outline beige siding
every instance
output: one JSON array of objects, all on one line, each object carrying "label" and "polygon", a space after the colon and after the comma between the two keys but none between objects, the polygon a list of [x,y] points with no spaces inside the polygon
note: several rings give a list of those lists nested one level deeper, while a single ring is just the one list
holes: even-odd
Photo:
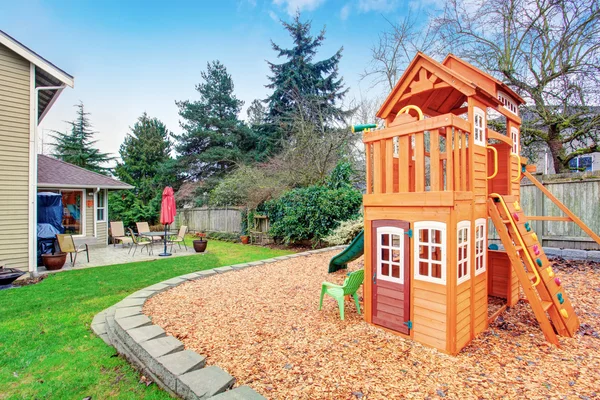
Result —
[{"label": "beige siding", "polygon": [[28,189],[29,163],[30,109],[30,63],[0,44],[0,225],[0,265],[28,270],[28,238],[29,234]]},{"label": "beige siding", "polygon": [[108,224],[105,222],[97,222],[97,240],[98,244],[107,244],[108,236]]}]

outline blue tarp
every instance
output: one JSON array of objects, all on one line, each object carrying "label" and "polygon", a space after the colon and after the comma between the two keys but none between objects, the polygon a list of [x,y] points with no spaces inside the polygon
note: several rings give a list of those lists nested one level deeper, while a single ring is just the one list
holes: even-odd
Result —
[{"label": "blue tarp", "polygon": [[[55,228],[60,233],[64,233],[64,228],[62,224],[63,214],[62,195],[60,194],[48,192],[40,192],[37,196],[38,203],[37,210],[37,219],[38,224],[48,224]],[[38,236],[40,236],[40,232],[38,232]]]}]

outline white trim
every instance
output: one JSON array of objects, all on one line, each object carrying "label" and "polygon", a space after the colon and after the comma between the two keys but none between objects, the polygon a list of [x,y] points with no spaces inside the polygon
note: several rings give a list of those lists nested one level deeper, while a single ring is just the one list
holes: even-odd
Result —
[{"label": "white trim", "polygon": [[[473,109],[473,136],[475,145],[486,146],[486,128],[487,124],[486,117],[486,113],[481,108],[475,107]],[[480,127],[477,122],[478,120],[478,116],[481,121]],[[481,132],[477,131],[481,130]]]},{"label": "white trim", "polygon": [[71,87],[74,87],[74,78],[50,63],[14,39],[0,30],[0,44],[2,44],[31,63],[40,68],[63,83]]},{"label": "white trim", "polygon": [[50,101],[46,106],[44,110],[38,119],[38,124],[41,122],[53,105],[57,100],[64,89],[66,87],[64,86],[63,85],[61,89],[56,89],[56,93],[52,97]]},{"label": "white trim", "polygon": [[[404,260],[404,231],[402,228],[394,227],[376,227],[377,236],[376,234],[377,262],[377,279],[400,284],[404,284],[404,264],[406,260]],[[400,258],[398,262],[390,261],[386,260],[391,273],[392,265],[398,265],[399,273],[399,278],[382,274],[382,267],[383,261],[381,258],[382,249],[383,247],[381,238],[383,234],[388,234],[400,236],[400,247],[398,248]],[[394,248],[392,242],[384,247],[389,250],[390,258]]]},{"label": "white trim", "polygon": [[498,99],[501,103],[504,108],[513,114],[518,116],[518,107],[516,103],[517,102],[514,102],[510,96],[501,91],[497,91]]},{"label": "white trim", "polygon": [[512,145],[511,153],[519,155],[520,153],[520,138],[519,131],[515,126],[511,127],[511,138],[513,142],[513,147]]},{"label": "white trim", "polygon": [[135,186],[131,186],[129,185],[122,187],[90,185],[65,184],[64,184],[39,183],[39,188],[58,189],[79,189],[83,188],[88,189],[95,189],[99,188],[109,190],[130,190],[135,188]]},{"label": "white trim", "polygon": [[[470,233],[471,221],[467,220],[458,222],[456,231],[457,237],[457,264],[456,262],[457,270],[457,285],[458,285],[469,280],[471,276],[470,269],[470,264],[471,259],[470,254]],[[466,242],[461,244],[460,241],[460,231],[466,229]],[[466,273],[461,277],[459,277],[461,262],[466,263]],[[461,260],[460,255],[460,251],[462,247],[466,247],[466,259]]]},{"label": "white trim", "polygon": [[[84,188],[78,188],[76,189],[69,189],[66,191],[78,191],[82,192],[80,217],[81,219],[81,234],[75,234],[71,236],[78,238],[86,237],[86,229],[87,195],[87,190]],[[58,190],[62,195],[63,190]]]},{"label": "white trim", "polygon": [[[100,222],[107,222],[107,212],[106,214],[107,206],[107,197],[105,189],[103,189],[97,188],[99,189],[95,194],[95,219],[96,217],[95,223]],[[103,201],[104,200],[102,205],[100,205],[98,201],[98,197],[100,193],[102,193],[104,197]],[[99,219],[97,218],[99,209],[103,209],[104,210],[103,215],[103,219]]]},{"label": "white trim", "polygon": [[[413,261],[414,279],[439,284],[446,284],[447,267],[446,252],[446,224],[442,222],[432,221],[421,221],[414,223],[414,236],[415,240],[414,244]],[[440,230],[441,243],[432,246],[436,247],[440,248],[440,261],[433,263],[440,265],[441,271],[441,278],[437,278],[429,276],[421,275],[419,272],[419,262],[422,261],[428,262],[431,270],[431,251],[432,245],[431,242],[420,242],[420,231],[425,229]],[[419,248],[421,243],[429,245],[429,259],[420,259]]]},{"label": "white trim", "polygon": [[30,127],[29,138],[29,188],[28,203],[29,209],[28,218],[28,229],[29,233],[28,242],[28,269],[31,275],[35,277],[37,274],[37,184],[37,121],[36,117],[38,108],[37,99],[35,88],[35,65],[30,62],[30,114],[29,123]]},{"label": "white trim", "polygon": [[[487,232],[487,219],[483,218],[480,218],[475,220],[475,259],[474,263],[475,273],[475,277],[486,271],[486,256],[487,250],[486,252]],[[481,247],[481,253],[478,253],[477,248],[477,244],[478,240],[477,235],[478,227],[483,226],[483,237],[479,239],[482,243]],[[480,254],[482,257],[482,268],[477,269],[477,259]]]}]

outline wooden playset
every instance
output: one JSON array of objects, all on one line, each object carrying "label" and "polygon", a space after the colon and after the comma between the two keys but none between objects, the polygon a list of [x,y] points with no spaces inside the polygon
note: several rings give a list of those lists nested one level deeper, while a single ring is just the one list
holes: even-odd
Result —
[{"label": "wooden playset", "polygon": [[[507,302],[493,317],[517,302],[521,286],[548,342],[558,345],[557,336],[573,336],[579,326],[578,318],[540,243],[519,203],[520,180],[527,176],[567,214],[559,220],[576,222],[600,244],[600,239],[538,182],[531,174],[535,169],[520,155],[518,106],[525,101],[506,85],[451,54],[441,64],[419,52],[411,63],[376,115],[384,121],[382,129],[364,129],[363,138],[366,150],[366,193],[364,197],[365,230],[364,235],[365,273],[364,292],[365,318],[368,322],[407,336],[416,341],[455,355],[489,325],[488,294],[504,298]],[[495,226],[505,250],[487,244],[488,220]],[[506,135],[488,128],[487,118],[505,119]],[[558,217],[533,217],[554,220]]]}]

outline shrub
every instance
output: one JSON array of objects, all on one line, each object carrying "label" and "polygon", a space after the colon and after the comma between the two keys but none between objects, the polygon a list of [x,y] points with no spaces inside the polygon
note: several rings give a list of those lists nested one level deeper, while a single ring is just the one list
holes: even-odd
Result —
[{"label": "shrub", "polygon": [[316,185],[310,187],[292,190],[284,194],[280,198],[265,202],[264,210],[269,218],[270,224],[270,235],[287,243],[294,241],[311,240],[316,244],[338,226],[341,221],[358,217],[362,202],[362,196],[359,191],[348,186],[337,188]]},{"label": "shrub", "polygon": [[327,236],[322,239],[330,245],[340,245],[349,244],[364,228],[364,220],[362,215],[356,219],[347,220],[343,222]]}]

